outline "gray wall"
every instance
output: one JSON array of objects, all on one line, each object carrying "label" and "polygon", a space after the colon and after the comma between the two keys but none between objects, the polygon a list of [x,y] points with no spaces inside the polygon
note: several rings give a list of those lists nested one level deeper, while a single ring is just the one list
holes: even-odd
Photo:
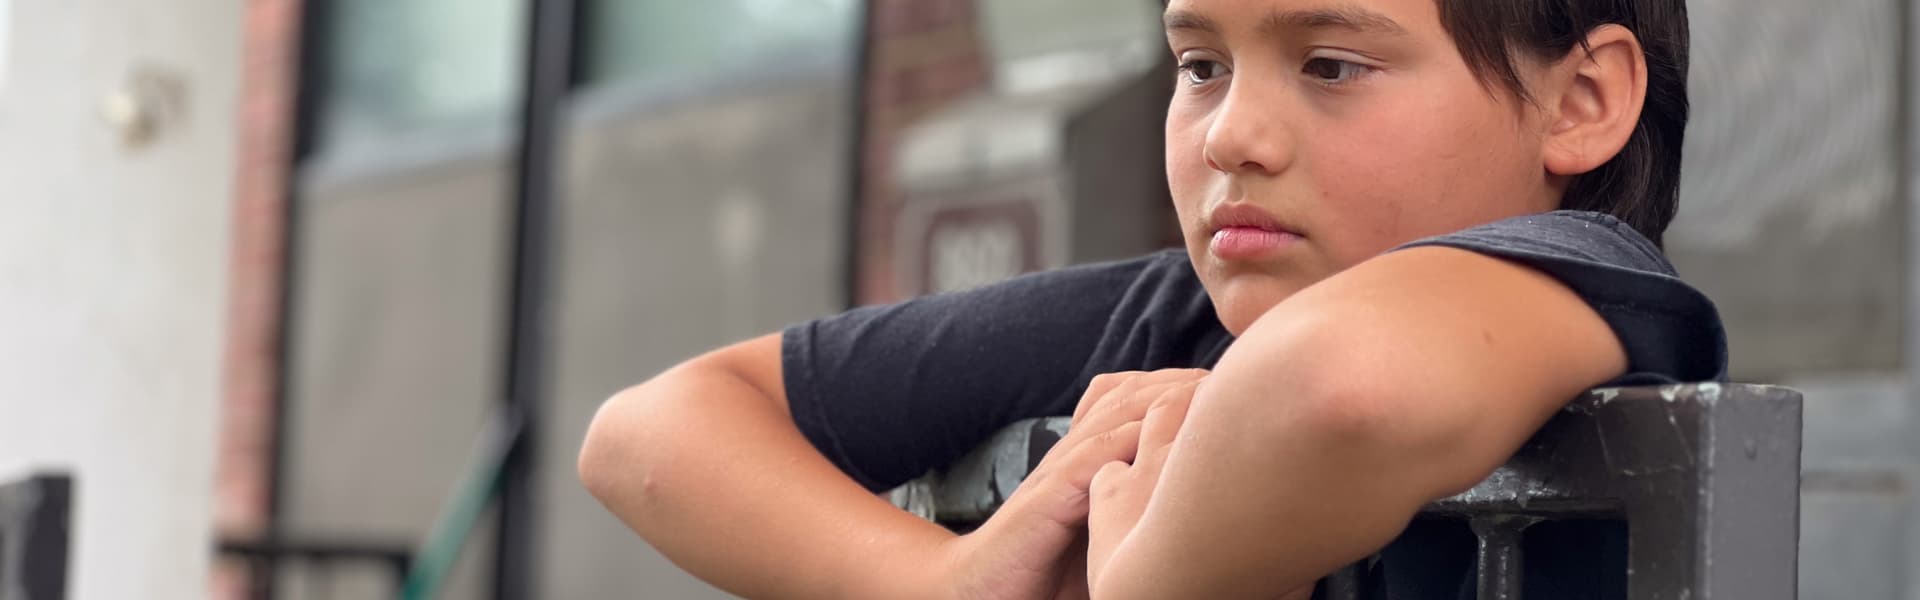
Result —
[{"label": "gray wall", "polygon": [[1680,214],[1668,235],[1668,250],[1684,276],[1718,301],[1728,325],[1734,374],[1740,379],[1774,381],[1800,374],[1839,371],[1896,371],[1902,368],[1905,265],[1905,204],[1897,197],[1899,81],[1900,7],[1894,0],[1776,1],[1757,6],[1744,0],[1695,0],[1690,3],[1694,48],[1690,82],[1694,113],[1688,132]]},{"label": "gray wall", "polygon": [[1668,235],[1667,249],[1684,277],[1717,301],[1727,326],[1735,380],[1789,384],[1805,392],[1800,597],[1810,600],[1920,598],[1919,580],[1903,575],[1920,567],[1912,533],[1914,454],[1914,412],[1903,374],[1907,353],[1909,208],[1900,196],[1899,111],[1907,101],[1897,58],[1906,29],[1899,0],[1774,1],[1691,0],[1693,59],[1690,80],[1694,114],[1688,132],[1680,215]]},{"label": "gray wall", "polygon": [[616,89],[583,99],[572,122],[560,222],[555,344],[551,356],[552,385],[542,451],[543,534],[540,573],[543,598],[635,597],[686,598],[725,597],[665,562],[586,493],[575,476],[574,461],[588,422],[604,398],[700,352],[778,329],[788,323],[842,309],[850,120],[844,82],[831,74],[812,73],[750,89],[718,90],[687,100],[627,95]]}]

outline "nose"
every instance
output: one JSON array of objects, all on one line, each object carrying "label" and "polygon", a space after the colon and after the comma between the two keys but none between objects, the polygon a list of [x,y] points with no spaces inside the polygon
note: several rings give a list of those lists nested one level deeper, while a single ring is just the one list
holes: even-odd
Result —
[{"label": "nose", "polygon": [[1206,134],[1204,154],[1209,167],[1221,172],[1238,175],[1277,175],[1288,167],[1293,159],[1292,139],[1283,118],[1285,108],[1283,90],[1266,88],[1251,78],[1238,78],[1217,110]]}]

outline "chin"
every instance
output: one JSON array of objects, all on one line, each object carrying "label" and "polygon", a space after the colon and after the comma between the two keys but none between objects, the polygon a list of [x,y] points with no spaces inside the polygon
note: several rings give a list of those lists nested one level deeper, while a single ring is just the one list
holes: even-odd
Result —
[{"label": "chin", "polygon": [[1220,281],[1204,281],[1219,319],[1228,332],[1236,337],[1240,336],[1259,318],[1303,287],[1278,278],[1262,274],[1242,274]]}]

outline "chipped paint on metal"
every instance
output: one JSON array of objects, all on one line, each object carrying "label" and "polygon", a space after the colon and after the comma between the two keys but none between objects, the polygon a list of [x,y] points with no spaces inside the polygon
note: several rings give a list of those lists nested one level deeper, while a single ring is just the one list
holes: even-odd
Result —
[{"label": "chipped paint on metal", "polygon": [[1709,406],[1717,404],[1721,399],[1724,389],[1721,384],[1713,382],[1702,383],[1694,384],[1698,401],[1702,404]]},{"label": "chipped paint on metal", "polygon": [[1619,396],[1620,392],[1619,388],[1601,388],[1593,391],[1593,395],[1597,398],[1597,404],[1604,405],[1611,402]]}]

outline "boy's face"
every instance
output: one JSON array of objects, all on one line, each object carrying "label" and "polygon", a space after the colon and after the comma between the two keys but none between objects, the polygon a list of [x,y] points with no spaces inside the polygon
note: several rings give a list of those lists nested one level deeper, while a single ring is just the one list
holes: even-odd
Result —
[{"label": "boy's face", "polygon": [[[1301,289],[1400,244],[1515,215],[1552,210],[1565,186],[1543,166],[1544,115],[1498,84],[1486,85],[1471,71],[1442,25],[1435,0],[1172,0],[1167,10],[1168,40],[1181,68],[1166,122],[1166,162],[1170,186],[1190,256],[1227,330],[1238,336],[1266,310]],[[1523,80],[1540,68],[1521,64]]]}]

